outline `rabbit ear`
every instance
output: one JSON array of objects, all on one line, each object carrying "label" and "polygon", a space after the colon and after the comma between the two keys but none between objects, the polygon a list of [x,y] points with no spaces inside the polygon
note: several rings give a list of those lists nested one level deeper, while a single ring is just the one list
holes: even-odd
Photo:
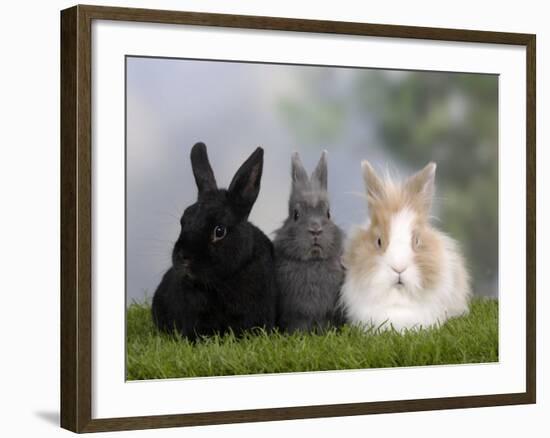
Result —
[{"label": "rabbit ear", "polygon": [[419,201],[421,206],[425,209],[426,213],[430,210],[435,188],[435,183],[436,163],[431,162],[420,171],[409,178],[406,182],[405,186],[409,193]]},{"label": "rabbit ear", "polygon": [[231,182],[228,191],[234,206],[239,215],[245,218],[249,215],[251,209],[258,196],[260,188],[260,184],[263,168],[263,149],[259,146],[241,166],[236,173]]},{"label": "rabbit ear", "polygon": [[328,151],[324,150],[321,155],[320,159],[314,171],[311,176],[310,180],[313,186],[318,188],[324,191],[327,191],[328,174],[327,163],[327,152]]},{"label": "rabbit ear", "polygon": [[302,186],[308,184],[309,180],[307,173],[301,161],[300,156],[298,152],[293,152],[291,160],[291,173],[293,186],[299,185]]},{"label": "rabbit ear", "polygon": [[365,183],[368,200],[368,203],[371,204],[376,200],[382,198],[384,194],[384,186],[383,182],[376,173],[373,167],[368,161],[365,160],[361,162],[363,177]]},{"label": "rabbit ear", "polygon": [[217,189],[217,184],[211,167],[208,158],[206,146],[204,143],[200,142],[194,145],[191,151],[191,155],[190,155],[193,172],[198,189],[199,195],[206,191],[212,191]]}]

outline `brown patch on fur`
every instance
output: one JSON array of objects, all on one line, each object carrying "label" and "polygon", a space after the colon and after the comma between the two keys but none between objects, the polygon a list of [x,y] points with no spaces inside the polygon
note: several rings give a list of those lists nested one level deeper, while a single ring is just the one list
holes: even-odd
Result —
[{"label": "brown patch on fur", "polygon": [[343,258],[344,266],[356,276],[361,277],[369,274],[375,269],[375,257],[372,256],[376,253],[377,249],[368,230],[358,229],[349,246],[344,253]]},{"label": "brown patch on fur", "polygon": [[393,217],[401,211],[406,208],[414,211],[417,217],[417,227],[424,227],[429,221],[428,212],[424,209],[424,205],[423,201],[406,189],[406,187],[388,180],[383,183],[383,192],[375,199],[369,200],[369,208],[371,219],[371,228],[378,231],[383,239],[383,248],[384,251],[389,240],[390,224]]},{"label": "brown patch on fur", "polygon": [[415,251],[414,261],[420,271],[422,279],[422,286],[427,289],[435,287],[439,280],[442,267],[442,260],[444,253],[444,248],[443,243],[437,232],[425,221],[417,230],[419,240],[419,244]]}]

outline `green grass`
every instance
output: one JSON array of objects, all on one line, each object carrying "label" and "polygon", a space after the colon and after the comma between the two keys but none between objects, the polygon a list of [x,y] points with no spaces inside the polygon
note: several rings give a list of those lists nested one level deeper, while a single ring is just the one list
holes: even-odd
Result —
[{"label": "green grass", "polygon": [[356,328],[346,326],[339,330],[332,330],[323,335],[313,334],[284,335],[279,333],[249,334],[238,340],[231,334],[221,337],[206,338],[195,344],[181,338],[159,333],[153,325],[149,304],[132,304],[127,311],[127,380],[190,377],[352,369],[492,362],[498,361],[498,301],[477,299],[472,302],[470,315],[453,319],[439,328],[399,333],[393,331],[379,332],[372,330],[366,333]]}]

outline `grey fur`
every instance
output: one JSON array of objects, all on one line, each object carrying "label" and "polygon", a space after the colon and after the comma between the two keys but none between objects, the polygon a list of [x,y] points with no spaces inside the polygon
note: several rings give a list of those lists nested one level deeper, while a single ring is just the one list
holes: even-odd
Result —
[{"label": "grey fur", "polygon": [[337,308],[339,293],[344,277],[344,272],[341,262],[343,247],[343,231],[330,219],[329,201],[327,189],[328,175],[325,150],[310,178],[302,165],[298,152],[292,155],[291,166],[292,186],[289,201],[289,215],[281,228],[277,230],[274,239],[276,275],[280,293],[279,315],[278,322],[281,329],[290,332],[298,330],[307,331],[326,328],[331,325],[339,325],[342,321],[341,313]]}]

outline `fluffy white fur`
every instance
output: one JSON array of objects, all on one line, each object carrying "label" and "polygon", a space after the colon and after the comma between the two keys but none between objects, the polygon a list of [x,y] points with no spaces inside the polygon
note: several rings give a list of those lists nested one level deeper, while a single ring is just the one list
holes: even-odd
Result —
[{"label": "fluffy white fur", "polygon": [[[445,322],[448,318],[468,313],[469,288],[458,285],[464,274],[459,272],[463,269],[460,257],[455,251],[455,242],[441,233],[441,238],[445,240],[446,250],[443,270],[441,274],[441,279],[437,287],[427,290],[422,290],[414,279],[410,286],[404,288],[395,286],[393,276],[381,260],[379,269],[374,275],[357,276],[348,274],[341,292],[341,302],[350,323],[363,326],[367,328],[372,326],[385,330],[392,327],[399,331],[406,329],[417,329],[421,327],[427,327]],[[414,266],[410,277],[416,277],[415,270]]]},{"label": "fluffy white fur", "polygon": [[[415,237],[413,228],[418,212],[404,204],[397,212],[393,212],[389,221],[389,239],[385,250],[367,252],[369,259],[358,260],[356,255],[347,254],[349,265],[346,261],[347,274],[341,292],[340,303],[345,312],[348,322],[368,328],[373,326],[382,330],[393,328],[399,331],[406,329],[416,329],[441,324],[451,317],[467,314],[470,295],[469,279],[462,257],[455,241],[443,233],[430,227],[430,231],[441,244],[442,251],[438,254],[440,270],[437,274],[435,283],[428,289],[423,286],[421,268],[415,264],[413,244]],[[351,236],[347,243],[346,253],[349,253],[351,244],[364,237],[370,226],[369,222],[366,227],[357,229]]]}]

